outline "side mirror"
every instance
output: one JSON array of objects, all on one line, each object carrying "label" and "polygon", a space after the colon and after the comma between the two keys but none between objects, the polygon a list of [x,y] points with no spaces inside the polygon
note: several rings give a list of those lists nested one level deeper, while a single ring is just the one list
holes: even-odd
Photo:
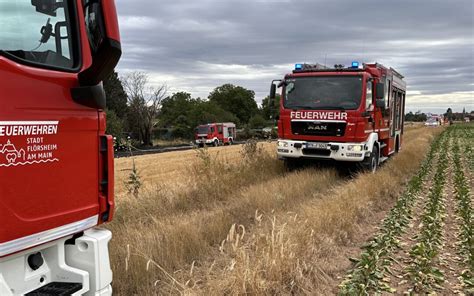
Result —
[{"label": "side mirror", "polygon": [[92,55],[92,62],[91,66],[79,74],[79,79],[81,86],[91,86],[99,84],[102,81],[111,73],[119,61],[121,54],[121,48],[118,21],[117,18],[115,4],[113,0],[86,0],[85,9],[85,22]]},{"label": "side mirror", "polygon": [[272,81],[270,92],[270,106],[274,105],[273,104],[273,99],[275,99],[276,95],[276,86]]},{"label": "side mirror", "polygon": [[[385,98],[385,87],[384,83],[382,83],[378,82],[377,84],[376,82],[376,100],[380,100]],[[378,105],[377,106],[378,108]]]},{"label": "side mirror", "polygon": [[383,99],[378,99],[377,97],[376,102],[376,107],[380,108],[385,109],[385,99],[381,98]]},{"label": "side mirror", "polygon": [[62,3],[57,3],[57,1],[55,0],[31,0],[31,4],[36,8],[36,11],[53,17],[56,17],[56,10],[60,7]]}]

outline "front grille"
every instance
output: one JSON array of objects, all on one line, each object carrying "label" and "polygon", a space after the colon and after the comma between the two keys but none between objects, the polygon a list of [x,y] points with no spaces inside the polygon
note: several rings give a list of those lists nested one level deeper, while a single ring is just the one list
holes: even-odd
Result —
[{"label": "front grille", "polygon": [[331,150],[325,149],[312,149],[304,148],[306,149],[302,149],[303,154],[305,155],[322,156],[330,156],[331,152]]},{"label": "front grille", "polygon": [[322,136],[344,136],[346,126],[346,122],[328,122],[306,121],[292,121],[291,124],[292,133],[295,135],[301,135]]}]

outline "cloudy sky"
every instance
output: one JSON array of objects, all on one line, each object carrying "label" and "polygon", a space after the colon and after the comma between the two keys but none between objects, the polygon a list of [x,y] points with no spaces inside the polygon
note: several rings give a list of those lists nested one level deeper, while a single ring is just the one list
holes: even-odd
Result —
[{"label": "cloudy sky", "polygon": [[171,92],[186,91],[197,97],[206,98],[212,89],[225,83],[232,83],[255,91],[258,103],[268,94],[271,79],[281,78],[293,69],[295,63],[306,62],[317,62],[329,65],[342,64],[348,65],[354,60],[362,62],[378,62],[396,69],[405,76],[408,86],[407,109],[412,111],[443,112],[451,106],[455,111],[474,110],[474,5],[472,0],[440,1],[408,1],[264,0],[194,0],[116,0],[122,37],[123,55],[117,70],[121,73],[138,70],[147,72],[155,85],[167,84]]}]

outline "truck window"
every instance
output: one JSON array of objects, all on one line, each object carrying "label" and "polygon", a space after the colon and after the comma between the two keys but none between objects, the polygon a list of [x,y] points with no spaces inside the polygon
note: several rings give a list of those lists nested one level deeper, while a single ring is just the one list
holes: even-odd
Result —
[{"label": "truck window", "polygon": [[284,104],[285,108],[310,109],[331,109],[354,110],[360,106],[362,97],[362,89],[363,81],[361,76],[320,76],[316,77],[299,77],[285,80],[284,96]]},{"label": "truck window", "polygon": [[197,133],[200,134],[208,134],[209,130],[209,128],[206,124],[206,126],[199,126],[197,129]]},{"label": "truck window", "polygon": [[218,127],[218,133],[221,134],[223,133],[223,128],[220,124]]},{"label": "truck window", "polygon": [[73,39],[74,34],[72,28],[70,9],[73,9],[75,1],[57,1],[48,2],[47,5],[36,0],[0,0],[0,54],[8,58],[19,60],[27,64],[57,68],[61,69],[72,70],[78,66],[78,59],[72,44],[78,42]]},{"label": "truck window", "polygon": [[373,100],[372,102],[373,95],[372,97],[372,83],[371,81],[367,81],[366,94],[366,100],[365,105],[366,109],[370,109],[369,108],[372,104]]}]

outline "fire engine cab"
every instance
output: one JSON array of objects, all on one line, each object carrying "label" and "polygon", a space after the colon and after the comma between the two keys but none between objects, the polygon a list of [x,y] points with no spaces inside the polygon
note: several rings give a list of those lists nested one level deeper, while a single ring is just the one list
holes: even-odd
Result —
[{"label": "fire engine cab", "polygon": [[401,74],[392,68],[388,68],[378,63],[360,65],[355,61],[349,68],[336,64],[334,68],[328,68],[319,64],[296,64],[293,72],[285,76],[283,80],[272,80],[270,97],[275,99],[277,86],[282,88],[278,124],[279,137],[277,151],[279,158],[284,160],[287,167],[294,167],[300,160],[319,159],[358,163],[367,170],[375,171],[378,165],[401,148],[403,131],[406,85]]},{"label": "fire engine cab", "polygon": [[0,295],[112,295],[112,273],[109,261],[108,245],[112,232],[95,226],[112,220],[114,209],[114,186],[113,141],[111,136],[106,135],[105,96],[101,81],[112,72],[121,55],[121,48],[114,0],[0,0],[0,146]]},{"label": "fire engine cab", "polygon": [[201,125],[196,128],[195,135],[195,142],[199,147],[203,147],[205,145],[211,145],[215,146],[222,145],[232,145],[236,137],[236,124],[228,122],[230,123],[210,123],[205,125]]}]

